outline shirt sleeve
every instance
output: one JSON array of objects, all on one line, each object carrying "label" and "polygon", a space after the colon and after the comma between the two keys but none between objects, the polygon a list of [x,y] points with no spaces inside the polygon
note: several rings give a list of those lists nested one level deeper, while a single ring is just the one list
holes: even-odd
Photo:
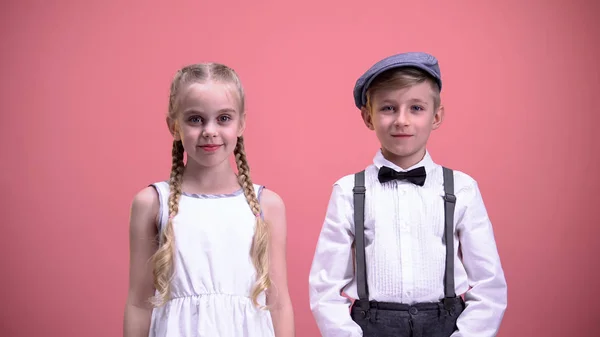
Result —
[{"label": "shirt sleeve", "polygon": [[491,223],[489,218],[477,183],[473,182],[471,186],[465,190],[461,197],[465,202],[465,209],[457,224],[457,231],[462,255],[462,259],[467,275],[470,288],[465,295],[466,308],[457,320],[458,330],[451,337],[492,337],[497,335],[507,304],[507,285],[498,252]]},{"label": "shirt sleeve", "polygon": [[349,309],[352,301],[341,294],[343,290],[353,279],[354,275],[352,247],[354,239],[352,224],[353,208],[351,201],[352,195],[348,193],[345,197],[340,185],[335,184],[329,202],[324,223],[319,236],[309,276],[309,287],[310,307],[319,329],[323,337],[362,337],[362,330],[351,318]]}]

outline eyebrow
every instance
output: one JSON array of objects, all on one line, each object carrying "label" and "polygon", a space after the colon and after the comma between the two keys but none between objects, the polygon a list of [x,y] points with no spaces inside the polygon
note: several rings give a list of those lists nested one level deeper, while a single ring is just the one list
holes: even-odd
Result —
[{"label": "eyebrow", "polygon": [[412,102],[425,104],[428,104],[428,102],[419,98],[413,98],[407,101]]},{"label": "eyebrow", "polygon": [[[425,105],[429,104],[428,102],[419,98],[412,98],[406,101],[413,103],[420,103]],[[391,99],[386,99],[388,98],[381,100],[381,104],[397,104],[398,101]]]},{"label": "eyebrow", "polygon": [[[184,115],[199,114],[205,113],[202,111],[200,111],[192,108],[185,111],[184,110]],[[217,113],[235,113],[236,111],[235,109],[231,108],[225,108],[217,111]]]}]

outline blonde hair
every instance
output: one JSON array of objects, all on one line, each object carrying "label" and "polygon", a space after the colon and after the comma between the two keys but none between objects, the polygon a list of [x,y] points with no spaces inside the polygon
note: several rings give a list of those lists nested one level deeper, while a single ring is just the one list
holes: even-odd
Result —
[{"label": "blonde hair", "polygon": [[[171,281],[173,274],[175,239],[173,227],[173,218],[177,215],[179,202],[182,192],[182,181],[184,169],[184,149],[181,140],[174,140],[172,151],[172,165],[169,183],[170,193],[168,200],[169,214],[168,222],[159,234],[161,244],[152,258],[153,266],[154,285],[158,293],[151,301],[154,306],[161,306],[170,299]],[[270,238],[270,229],[262,217],[262,211],[250,177],[250,172],[244,147],[244,137],[238,137],[234,153],[238,171],[238,180],[253,214],[256,218],[256,228],[250,252],[251,259],[256,270],[257,278],[251,293],[251,298],[254,305],[263,308],[258,302],[259,294],[271,287],[271,280],[269,276],[269,252],[268,245]],[[244,108],[244,91],[239,78],[234,70],[224,65],[216,63],[207,63],[186,66],[177,72],[171,84],[168,113],[168,118],[174,121],[177,116],[177,110],[178,96],[181,90],[192,83],[203,83],[211,81],[220,83],[233,85],[238,94],[241,114],[245,113]]]},{"label": "blonde hair", "polygon": [[434,108],[434,112],[438,109],[441,103],[439,84],[427,73],[417,68],[409,67],[403,67],[401,68],[394,68],[384,72],[376,77],[370,85],[366,93],[366,107],[371,111],[371,97],[376,91],[393,88],[399,89],[416,85],[427,81],[431,86],[433,92]]}]

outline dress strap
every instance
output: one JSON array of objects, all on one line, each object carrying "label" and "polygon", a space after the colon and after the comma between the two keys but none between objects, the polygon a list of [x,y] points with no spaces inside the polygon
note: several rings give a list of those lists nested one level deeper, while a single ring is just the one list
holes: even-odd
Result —
[{"label": "dress strap", "polygon": [[167,223],[169,214],[168,201],[170,190],[168,182],[163,181],[161,182],[153,183],[151,186],[155,188],[159,196],[159,208],[158,221],[157,228],[160,233],[164,227]]}]

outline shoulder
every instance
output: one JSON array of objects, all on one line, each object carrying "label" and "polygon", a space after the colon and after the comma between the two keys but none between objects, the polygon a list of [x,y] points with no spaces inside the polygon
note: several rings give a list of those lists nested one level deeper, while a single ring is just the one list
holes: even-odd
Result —
[{"label": "shoulder", "polygon": [[[354,189],[356,176],[360,171],[355,171],[357,172],[350,173],[340,177],[333,184],[333,188],[339,192],[343,194],[352,194]],[[365,175],[365,184],[368,186],[371,180],[373,180],[373,174],[377,175],[376,174],[377,169],[374,165],[370,165],[364,169]]]},{"label": "shoulder", "polygon": [[285,204],[281,196],[274,191],[266,188],[267,187],[262,187],[260,202],[264,220],[267,222],[273,231],[272,233],[281,233],[279,234],[273,234],[277,236],[281,235],[285,236],[287,226],[286,219],[286,213]]},{"label": "shoulder", "polygon": [[337,188],[345,192],[351,192],[354,186],[355,182],[355,175],[357,173],[347,174],[337,179],[333,184],[333,188]]},{"label": "shoulder", "polygon": [[456,186],[465,187],[472,187],[477,185],[477,180],[472,176],[464,171],[462,171],[458,169],[454,169],[450,167],[446,167],[446,168],[451,169],[454,175],[454,181],[456,185]]},{"label": "shoulder", "polygon": [[266,216],[269,214],[285,212],[285,204],[281,196],[274,191],[263,186],[260,186],[260,201],[261,207]]},{"label": "shoulder", "polygon": [[334,181],[332,188],[332,196],[336,198],[340,198],[351,199],[354,193],[355,181],[357,174],[364,171],[364,183],[368,191],[373,184],[377,179],[377,174],[378,170],[375,165],[371,164],[366,167],[362,170],[356,171],[351,173],[347,173]]},{"label": "shoulder", "polygon": [[132,208],[139,210],[147,210],[145,211],[156,209],[154,210],[158,211],[159,203],[160,203],[159,196],[156,188],[152,186],[147,186],[136,193],[133,198],[132,203]]},{"label": "shoulder", "polygon": [[[455,191],[458,192],[462,190],[469,190],[477,188],[477,182],[475,178],[469,174],[461,170],[448,167],[445,167],[452,170],[454,179]],[[442,166],[440,166],[440,171],[442,171]]]},{"label": "shoulder", "polygon": [[160,199],[156,188],[152,186],[148,186],[137,192],[133,198],[131,205],[131,226],[138,226],[150,223],[154,224],[157,219],[160,207]]}]

